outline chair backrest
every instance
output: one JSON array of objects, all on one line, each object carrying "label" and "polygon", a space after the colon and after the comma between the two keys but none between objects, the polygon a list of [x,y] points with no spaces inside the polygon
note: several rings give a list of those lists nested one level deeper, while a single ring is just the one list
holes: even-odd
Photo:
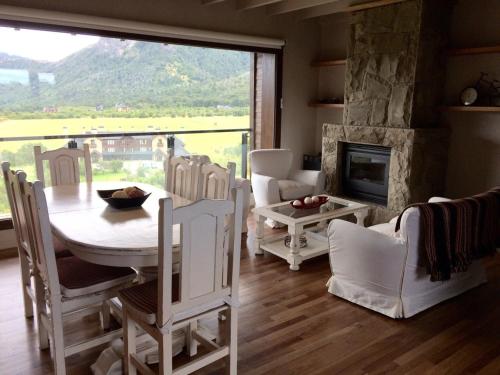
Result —
[{"label": "chair backrest", "polygon": [[192,161],[181,156],[174,156],[172,150],[169,150],[165,162],[164,160],[165,183],[165,188],[167,191],[183,197],[192,201],[194,192],[194,176],[197,165]]},{"label": "chair backrest", "polygon": [[10,163],[4,162],[2,165],[2,171],[6,187],[6,191],[11,211],[12,220],[19,252],[20,252],[20,256],[27,256],[30,261],[33,262],[33,255],[30,243],[26,219],[23,206],[22,198],[19,185],[21,179],[21,183],[27,176],[23,173],[18,176],[15,171],[10,169]]},{"label": "chair backrest", "polygon": [[293,158],[292,150],[286,149],[262,149],[260,150],[255,150],[250,152],[250,164],[252,173],[255,173],[275,178],[279,180],[287,179],[290,174]]},{"label": "chair backrest", "polygon": [[[195,309],[202,309],[208,305],[221,300],[238,304],[238,292],[241,238],[242,208],[242,193],[240,189],[232,189],[231,194],[231,200],[201,200],[174,210],[171,198],[160,199],[159,224],[159,253],[158,324],[163,327],[169,320],[171,316]],[[181,235],[181,256],[179,301],[172,303],[172,248],[173,228],[176,224],[180,225]],[[225,236],[225,221],[227,215],[230,215],[228,246],[224,246]]]},{"label": "chair backrest", "polygon": [[79,157],[84,159],[86,182],[92,182],[92,172],[90,152],[88,144],[84,144],[83,150],[79,149],[61,148],[54,150],[46,151],[42,153],[40,146],[35,146],[34,149],[35,159],[37,178],[45,185],[43,161],[47,160],[49,165],[51,182],[51,186],[68,185],[80,183],[80,176]]},{"label": "chair backrest", "polygon": [[229,199],[231,188],[235,187],[235,172],[236,166],[234,162],[229,162],[226,169],[215,163],[207,163],[199,165],[197,176],[196,200],[203,199]]},{"label": "chair backrest", "polygon": [[31,246],[35,255],[35,262],[38,273],[52,296],[56,297],[61,293],[60,288],[54,248],[46,199],[41,181],[30,182],[26,181],[24,172],[16,172],[20,182],[20,191],[30,239]]}]

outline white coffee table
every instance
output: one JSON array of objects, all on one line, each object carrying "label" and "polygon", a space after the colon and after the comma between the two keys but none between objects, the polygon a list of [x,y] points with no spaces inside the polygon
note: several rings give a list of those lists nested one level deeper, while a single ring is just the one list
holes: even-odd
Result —
[{"label": "white coffee table", "polygon": [[[254,247],[255,254],[262,254],[266,251],[284,259],[290,264],[290,270],[298,271],[301,263],[305,260],[328,253],[328,243],[326,233],[326,228],[329,220],[352,214],[356,217],[358,225],[364,225],[364,220],[368,214],[369,206],[337,197],[329,196],[328,202],[318,208],[305,210],[296,209],[291,206],[289,201],[253,209],[257,225]],[[285,246],[284,241],[287,233],[264,236],[263,231],[266,217],[287,226],[289,235],[291,236],[290,247]],[[300,237],[303,233],[306,237],[308,246],[300,248]]]}]

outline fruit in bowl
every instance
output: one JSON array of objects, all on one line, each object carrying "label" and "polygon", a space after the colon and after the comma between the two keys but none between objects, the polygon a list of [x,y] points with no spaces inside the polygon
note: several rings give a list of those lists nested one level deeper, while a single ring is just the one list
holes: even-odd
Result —
[{"label": "fruit in bowl", "polygon": [[306,209],[317,208],[328,201],[329,198],[327,196],[323,196],[319,195],[321,196],[316,196],[306,197],[292,201],[290,203],[294,208],[299,209]]},{"label": "fruit in bowl", "polygon": [[111,197],[114,198],[125,199],[142,197],[146,194],[143,193],[145,192],[140,189],[136,187],[127,187],[122,190],[118,190],[112,193]]}]

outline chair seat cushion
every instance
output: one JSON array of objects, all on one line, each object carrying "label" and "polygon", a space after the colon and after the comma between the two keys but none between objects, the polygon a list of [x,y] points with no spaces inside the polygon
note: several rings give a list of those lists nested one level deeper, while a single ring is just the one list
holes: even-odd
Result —
[{"label": "chair seat cushion", "polygon": [[56,262],[59,276],[61,291],[64,297],[70,298],[99,292],[133,281],[136,275],[133,269],[126,267],[117,267],[98,265],[84,261],[75,256],[56,258]]},{"label": "chair seat cushion", "polygon": [[[153,280],[145,283],[140,284],[124,289],[119,292],[119,300],[123,303],[125,308],[131,311],[142,320],[148,324],[154,324],[156,321],[156,317],[158,297],[158,280]],[[179,299],[179,275],[175,273],[172,277],[172,302],[177,302]]]},{"label": "chair seat cushion", "polygon": [[57,237],[53,236],[53,242],[55,254],[56,258],[63,257],[73,256],[73,255]]},{"label": "chair seat cushion", "polygon": [[281,200],[289,200],[301,198],[305,196],[312,195],[314,191],[314,186],[304,184],[300,182],[292,180],[278,180],[278,184],[280,192]]}]

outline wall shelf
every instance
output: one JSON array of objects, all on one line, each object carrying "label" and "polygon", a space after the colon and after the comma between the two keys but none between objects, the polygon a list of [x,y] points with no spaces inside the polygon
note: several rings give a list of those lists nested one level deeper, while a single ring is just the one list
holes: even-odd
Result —
[{"label": "wall shelf", "polygon": [[500,107],[478,106],[443,106],[439,109],[444,112],[493,112],[500,113]]},{"label": "wall shelf", "polygon": [[500,45],[498,46],[477,47],[469,48],[463,48],[449,49],[447,52],[448,56],[472,55],[500,53]]},{"label": "wall shelf", "polygon": [[344,104],[342,103],[326,103],[314,102],[310,102],[308,107],[323,108],[338,109],[342,109],[344,108]]},{"label": "wall shelf", "polygon": [[334,60],[317,60],[312,62],[311,65],[313,67],[321,67],[340,66],[345,65],[347,61],[346,59],[338,59]]}]

